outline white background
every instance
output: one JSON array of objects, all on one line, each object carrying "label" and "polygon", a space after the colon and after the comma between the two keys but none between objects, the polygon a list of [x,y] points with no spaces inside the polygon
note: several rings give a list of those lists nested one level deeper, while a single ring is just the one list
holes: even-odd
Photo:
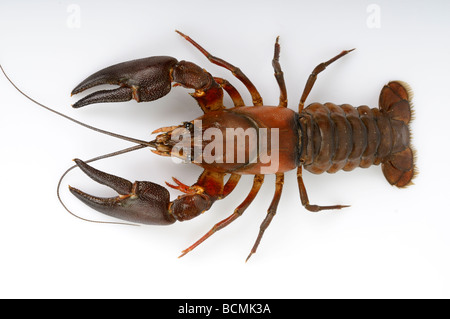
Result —
[{"label": "white background", "polygon": [[[288,173],[278,212],[264,237],[256,255],[245,263],[273,195],[275,178],[269,175],[258,197],[242,217],[181,259],[176,258],[180,252],[199,238],[215,223],[229,215],[244,198],[251,186],[251,176],[244,177],[232,195],[195,220],[164,227],[153,226],[131,227],[83,222],[67,214],[56,198],[56,182],[75,157],[86,159],[132,145],[88,130],[41,109],[23,97],[1,75],[0,80],[1,195],[0,214],[0,297],[213,298],[450,298],[450,267],[449,150],[449,19],[450,2],[444,1],[233,1],[75,1],[2,1],[0,7],[0,63],[18,86],[38,101],[94,126],[148,141],[152,130],[195,118],[203,114],[184,88],[175,88],[168,96],[151,103],[98,104],[75,110],[69,106],[79,97],[70,97],[71,89],[91,73],[115,63],[153,55],[169,55],[197,63],[216,76],[226,77],[240,90],[246,102],[251,103],[244,86],[225,70],[213,65],[173,30],[178,29],[191,36],[212,53],[240,67],[260,90],[266,105],[277,105],[279,94],[271,64],[275,37],[280,34],[282,68],[286,78],[290,107],[295,110],[307,77],[315,66],[345,49],[357,49],[321,73],[307,102],[330,102],[377,107],[379,90],[390,80],[404,80],[414,89],[415,120],[412,126],[420,173],[413,186],[401,190],[391,187],[383,177],[380,167],[321,175],[303,174],[312,204],[351,204],[350,208],[337,212],[308,213],[300,204],[295,172]],[[150,180],[160,184],[174,176],[188,184],[194,183],[202,170],[192,165],[180,165],[145,150],[95,163],[95,167],[132,180]],[[75,170],[63,181],[62,196],[68,206],[80,216],[98,220],[111,220],[79,203],[66,189],[69,184],[101,197],[115,194]],[[379,23],[371,18],[379,12]]]}]

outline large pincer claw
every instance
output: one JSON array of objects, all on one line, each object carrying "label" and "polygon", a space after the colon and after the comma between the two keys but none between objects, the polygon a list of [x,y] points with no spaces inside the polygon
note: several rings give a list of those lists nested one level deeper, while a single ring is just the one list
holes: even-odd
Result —
[{"label": "large pincer claw", "polygon": [[101,90],[88,95],[72,105],[75,109],[90,104],[108,102],[122,102],[134,99],[138,102],[155,100],[167,94],[171,89],[171,71],[174,65],[178,62],[175,58],[167,56],[155,56],[121,63],[103,69],[91,75],[74,88],[71,94],[73,95],[98,85],[107,84],[119,85],[121,87],[110,90]]},{"label": "large pincer claw", "polygon": [[87,205],[96,210],[107,215],[124,220],[136,223],[158,225],[165,225],[175,223],[175,218],[169,213],[170,197],[168,190],[161,186],[147,181],[136,181],[134,184],[127,180],[95,169],[79,159],[74,159],[80,169],[96,182],[110,187],[120,194],[118,197],[106,198],[95,197],[69,186],[71,193]]},{"label": "large pincer claw", "polygon": [[118,88],[110,90],[102,90],[92,93],[81,99],[72,106],[78,108],[90,104],[108,102],[124,102],[133,99],[139,102],[153,101],[162,97],[169,93],[171,89],[172,81],[176,85],[196,90],[191,95],[195,98],[204,112],[223,108],[223,91],[221,87],[208,72],[191,62],[185,61],[177,61],[175,58],[167,56],[156,56],[120,63],[103,69],[93,74],[83,81],[72,91],[72,95],[76,94],[98,85],[107,84],[119,85]]}]

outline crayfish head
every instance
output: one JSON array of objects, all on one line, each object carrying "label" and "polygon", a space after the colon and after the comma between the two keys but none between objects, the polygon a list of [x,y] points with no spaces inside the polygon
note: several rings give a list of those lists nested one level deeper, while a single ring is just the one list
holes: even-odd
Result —
[{"label": "crayfish head", "polygon": [[185,122],[181,125],[164,127],[158,129],[152,132],[152,134],[160,133],[156,137],[151,143],[153,143],[155,148],[152,152],[162,156],[171,156],[179,158],[186,162],[191,162],[192,160],[194,144],[194,126],[193,121],[189,122]]}]

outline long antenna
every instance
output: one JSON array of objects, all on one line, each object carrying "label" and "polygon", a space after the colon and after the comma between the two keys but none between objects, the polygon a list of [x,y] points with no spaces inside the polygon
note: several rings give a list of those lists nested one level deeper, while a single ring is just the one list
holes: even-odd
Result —
[{"label": "long antenna", "polygon": [[[118,151],[103,155],[90,159],[84,162],[88,163],[126,153],[147,147],[151,147],[156,148],[156,144],[153,142],[149,142],[125,136],[104,130],[92,126],[84,123],[57,111],[33,99],[16,86],[6,73],[1,65],[0,66],[1,71],[14,88],[29,100],[41,107],[47,110],[71,121],[79,125],[100,133],[138,144],[138,145]],[[125,225],[140,226],[137,224],[118,222],[97,221],[84,218],[73,213],[64,203],[60,195],[60,188],[63,178],[72,170],[78,166],[74,165],[67,169],[60,178],[57,187],[57,197],[64,209],[73,216],[82,220],[95,223],[116,224]]]},{"label": "long antenna", "polygon": [[15,84],[8,76],[1,65],[0,66],[1,70],[7,79],[12,85],[15,89],[28,99],[39,106],[47,110],[67,119],[77,124],[97,132],[117,138],[138,144],[150,147],[156,148],[156,144],[153,142],[149,142],[133,138],[103,130],[84,123],[73,118],[69,116],[59,112],[35,100],[18,88]]}]

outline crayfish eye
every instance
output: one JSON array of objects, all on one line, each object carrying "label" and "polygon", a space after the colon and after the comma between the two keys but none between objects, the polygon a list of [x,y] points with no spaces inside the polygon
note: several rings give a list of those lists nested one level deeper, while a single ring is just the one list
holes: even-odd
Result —
[{"label": "crayfish eye", "polygon": [[194,130],[194,124],[190,122],[184,122],[183,124],[185,129],[189,130],[192,134]]}]

